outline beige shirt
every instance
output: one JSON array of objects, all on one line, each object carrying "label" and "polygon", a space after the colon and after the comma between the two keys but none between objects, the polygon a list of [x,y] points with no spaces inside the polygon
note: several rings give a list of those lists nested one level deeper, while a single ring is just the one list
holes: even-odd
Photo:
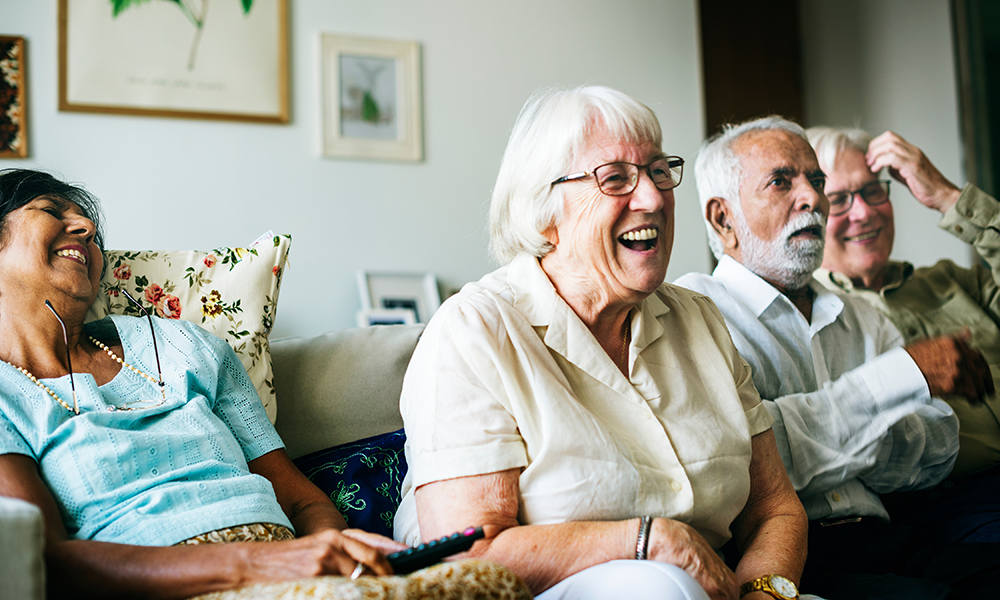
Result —
[{"label": "beige shirt", "polygon": [[629,378],[624,377],[581,320],[559,296],[534,257],[524,256],[465,288],[441,307],[424,332],[406,372],[400,406],[407,434],[406,455],[409,468],[395,522],[395,538],[411,545],[420,542],[413,488],[436,481],[521,467],[519,523],[546,524],[577,520],[619,520],[644,515],[670,517],[690,524],[717,548],[730,538],[729,525],[746,504],[750,483],[751,437],[768,429],[773,421],[752,384],[750,369],[737,352],[717,308],[705,296],[665,284],[631,311],[632,341],[628,349]]}]

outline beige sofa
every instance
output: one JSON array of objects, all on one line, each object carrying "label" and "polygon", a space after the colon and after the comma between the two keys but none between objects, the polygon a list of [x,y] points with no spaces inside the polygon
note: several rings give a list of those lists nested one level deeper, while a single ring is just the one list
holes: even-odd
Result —
[{"label": "beige sofa", "polygon": [[[272,341],[271,346],[275,390],[278,405],[276,427],[293,459],[315,451],[401,428],[402,422],[397,406],[404,372],[423,325],[397,325],[337,331],[315,336]],[[42,600],[44,596],[41,514],[34,506],[17,500],[0,498],[0,574],[0,597],[15,600]]]}]

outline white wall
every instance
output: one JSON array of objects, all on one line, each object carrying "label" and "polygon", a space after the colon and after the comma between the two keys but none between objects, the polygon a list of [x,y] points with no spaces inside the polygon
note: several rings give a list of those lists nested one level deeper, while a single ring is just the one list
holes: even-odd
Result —
[{"label": "white wall", "polygon": [[[286,126],[57,112],[57,0],[0,0],[0,34],[27,37],[30,160],[0,160],[0,167],[38,167],[58,172],[70,181],[81,182],[104,201],[109,248],[144,249],[208,248],[249,243],[267,229],[293,235],[290,266],[283,281],[274,338],[353,326],[359,303],[355,277],[356,270],[434,271],[446,288],[456,288],[495,268],[486,251],[485,223],[490,192],[511,125],[525,99],[539,86],[602,83],[622,89],[655,109],[664,126],[666,150],[693,160],[703,127],[695,0],[587,0],[475,2],[464,0],[365,0],[290,0],[292,123]],[[413,164],[339,160],[320,158],[319,34],[323,32],[420,41],[423,53],[425,162]],[[677,190],[677,235],[668,280],[709,265],[692,176]]]},{"label": "white wall", "polygon": [[[964,184],[953,45],[949,4],[948,0],[801,0],[806,110],[806,125],[857,126],[877,135],[889,128],[921,148],[944,175],[958,185]],[[973,254],[965,244],[936,227],[941,215],[920,205],[900,184],[892,188],[896,230],[893,257],[920,265],[931,264],[944,257],[969,266]]]}]

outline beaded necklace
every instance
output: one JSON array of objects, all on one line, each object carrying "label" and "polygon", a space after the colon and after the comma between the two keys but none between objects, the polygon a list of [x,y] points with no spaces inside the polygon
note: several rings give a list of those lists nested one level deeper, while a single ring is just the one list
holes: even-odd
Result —
[{"label": "beaded necklace", "polygon": [[[148,404],[149,400],[141,400],[130,402],[122,406],[108,406],[107,411],[125,411],[149,409],[162,405],[166,400],[164,382],[160,381],[126,362],[115,354],[110,348],[93,337],[88,335],[89,340],[96,346],[106,352],[110,358],[148,380],[160,388],[162,399],[155,404],[144,406],[131,406],[135,404]],[[8,362],[2,361],[20,372],[45,391],[62,406],[71,412],[78,415],[79,411],[62,400],[54,391],[44,384],[28,370]]]}]

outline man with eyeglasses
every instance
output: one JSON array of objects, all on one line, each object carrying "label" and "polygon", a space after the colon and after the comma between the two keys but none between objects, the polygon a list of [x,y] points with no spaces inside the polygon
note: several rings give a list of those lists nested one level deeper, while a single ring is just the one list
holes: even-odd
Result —
[{"label": "man with eyeglasses", "polygon": [[934,396],[965,384],[963,392],[974,401],[991,382],[983,357],[950,339],[932,340],[904,349],[901,336],[889,320],[865,302],[829,291],[812,278],[823,258],[828,202],[824,194],[825,176],[802,128],[777,116],[726,127],[702,146],[695,164],[695,175],[709,242],[719,262],[712,274],[688,273],[674,283],[708,295],[718,307],[743,358],[750,364],[754,383],[773,419],[779,453],[809,518],[809,549],[801,589],[828,598],[943,598],[955,588],[969,593],[964,572],[936,579],[922,567],[938,568],[937,554],[907,565],[916,546],[908,531],[894,528],[879,495],[897,490],[919,490],[936,485],[949,474],[958,451],[958,421],[951,407]]},{"label": "man with eyeglasses", "polygon": [[[815,127],[807,132],[827,178],[825,190],[831,204],[823,264],[815,275],[824,286],[866,300],[892,319],[909,345],[929,337],[957,335],[983,354],[991,369],[994,382],[1000,382],[1000,231],[1000,202],[969,183],[961,190],[942,175],[919,149],[891,131],[874,138],[864,130]],[[884,498],[892,517],[922,531],[927,538],[938,542],[1000,542],[1000,397],[990,392],[979,404],[951,395],[941,396],[954,410],[960,422],[958,458],[947,481],[931,491]],[[943,214],[939,226],[974,247],[989,266],[978,263],[967,269],[945,259],[929,267],[915,268],[911,263],[889,260],[894,236],[893,208],[889,198],[889,181],[878,177],[884,171],[906,187],[920,203]]]},{"label": "man with eyeglasses", "polygon": [[[997,245],[1000,240],[1000,203],[971,184],[960,189],[944,177],[918,148],[891,131],[874,138],[863,130],[815,127],[806,131],[827,177],[825,191],[831,205],[823,264],[816,276],[825,286],[865,299],[892,319],[908,343],[935,336],[960,334],[967,329],[970,345],[981,351],[992,368],[994,378],[1000,376],[1000,253]],[[889,199],[890,181],[878,177],[884,170],[908,188],[920,203],[943,214],[940,227],[975,247],[991,268],[978,264],[966,269],[947,259],[919,270],[907,262],[889,260],[894,238],[893,206]],[[960,420],[960,452],[950,478],[960,478],[1000,463],[1000,399],[995,393],[988,395],[983,403],[972,404],[949,395],[942,398],[953,407]]]}]

